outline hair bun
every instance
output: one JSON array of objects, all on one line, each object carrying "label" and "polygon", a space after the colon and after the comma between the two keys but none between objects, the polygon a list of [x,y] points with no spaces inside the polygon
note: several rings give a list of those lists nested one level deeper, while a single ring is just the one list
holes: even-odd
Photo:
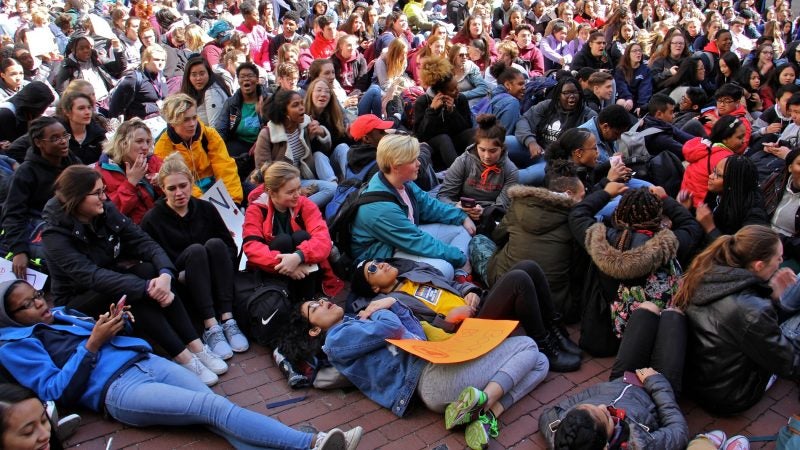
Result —
[{"label": "hair bun", "polygon": [[476,121],[479,127],[480,128],[485,130],[491,128],[497,124],[497,117],[493,114],[483,113],[476,116]]}]

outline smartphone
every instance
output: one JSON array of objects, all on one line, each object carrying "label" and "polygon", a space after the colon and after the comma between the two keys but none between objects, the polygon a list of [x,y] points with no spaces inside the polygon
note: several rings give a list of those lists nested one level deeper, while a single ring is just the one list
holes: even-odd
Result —
[{"label": "smartphone", "polygon": [[634,372],[626,371],[625,371],[623,376],[623,380],[625,383],[640,387],[644,387],[642,383]]},{"label": "smartphone", "polygon": [[474,208],[477,204],[475,199],[468,197],[462,197],[460,198],[461,206],[464,208]]},{"label": "smartphone", "polygon": [[115,310],[117,314],[121,314],[126,304],[127,295],[123,295],[117,303],[116,305],[116,309]]}]

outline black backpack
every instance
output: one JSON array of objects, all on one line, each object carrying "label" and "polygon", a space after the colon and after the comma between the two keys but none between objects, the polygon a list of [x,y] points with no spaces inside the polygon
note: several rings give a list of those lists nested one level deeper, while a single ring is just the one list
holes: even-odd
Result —
[{"label": "black backpack", "polygon": [[361,205],[377,202],[387,201],[400,205],[399,200],[393,194],[384,191],[364,192],[367,187],[366,185],[349,193],[334,216],[328,220],[328,227],[334,246],[331,252],[329,259],[334,272],[338,277],[347,280],[351,279],[354,263],[351,251],[352,233],[352,226],[358,210]]}]

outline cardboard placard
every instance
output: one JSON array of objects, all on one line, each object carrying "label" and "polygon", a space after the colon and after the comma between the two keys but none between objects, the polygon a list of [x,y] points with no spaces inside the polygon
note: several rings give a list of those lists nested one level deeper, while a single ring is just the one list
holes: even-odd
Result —
[{"label": "cardboard placard", "polygon": [[[31,284],[36,290],[42,290],[48,277],[46,274],[37,271],[29,268],[27,270],[27,282]],[[0,282],[8,281],[17,279],[12,269],[12,262],[4,258],[0,258]]]},{"label": "cardboard placard", "polygon": [[410,353],[435,364],[458,363],[475,359],[487,353],[499,345],[517,326],[519,322],[514,320],[496,320],[472,318],[466,318],[452,338],[442,341],[423,341],[411,339],[387,339],[386,341]]},{"label": "cardboard placard", "polygon": [[[217,210],[220,214],[225,224],[231,233],[238,250],[241,251],[242,243],[242,233],[244,221],[244,215],[239,209],[234,202],[222,180],[217,180],[215,184],[202,195],[202,199],[210,202]],[[246,256],[242,253],[239,270],[244,270],[246,263]]]}]

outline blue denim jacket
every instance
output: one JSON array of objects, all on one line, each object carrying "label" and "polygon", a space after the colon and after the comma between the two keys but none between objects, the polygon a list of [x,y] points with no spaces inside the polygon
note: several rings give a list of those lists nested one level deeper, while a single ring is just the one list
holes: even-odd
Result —
[{"label": "blue denim jacket", "polygon": [[407,307],[398,302],[388,310],[379,310],[373,313],[368,321],[347,317],[340,323],[328,330],[323,348],[331,363],[363,393],[381,406],[388,408],[399,417],[403,416],[416,389],[421,373],[427,362],[396,347],[387,343],[384,339],[416,339],[425,340],[424,333],[419,322]]}]

